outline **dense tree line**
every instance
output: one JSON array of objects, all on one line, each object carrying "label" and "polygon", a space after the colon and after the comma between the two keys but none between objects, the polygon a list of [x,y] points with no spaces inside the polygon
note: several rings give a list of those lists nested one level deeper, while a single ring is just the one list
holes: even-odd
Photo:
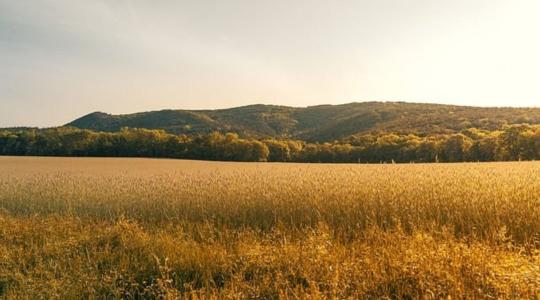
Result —
[{"label": "dense tree line", "polygon": [[99,132],[68,127],[45,129],[13,129],[0,131],[0,155],[72,156],[143,157],[157,157],[233,161],[322,162],[359,162],[363,163],[398,162],[439,162],[491,161],[530,160],[540,159],[540,125],[519,124],[507,126],[495,131],[467,129],[459,133],[419,136],[411,134],[377,133],[354,135],[344,140],[331,143],[308,143],[296,140],[256,139],[241,138],[235,133],[222,134],[217,132],[193,136],[169,134],[162,130],[135,129],[125,128],[117,132]]}]

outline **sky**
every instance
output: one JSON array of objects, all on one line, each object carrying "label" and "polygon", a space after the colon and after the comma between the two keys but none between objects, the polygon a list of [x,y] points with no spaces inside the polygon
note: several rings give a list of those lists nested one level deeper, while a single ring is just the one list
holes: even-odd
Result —
[{"label": "sky", "polygon": [[296,106],[372,101],[403,101],[483,106],[540,106],[540,17],[540,1],[536,0],[281,0],[264,1],[256,0],[176,0],[0,0],[0,126],[58,126],[95,110],[116,114],[163,109],[202,109],[223,108],[260,103]]}]

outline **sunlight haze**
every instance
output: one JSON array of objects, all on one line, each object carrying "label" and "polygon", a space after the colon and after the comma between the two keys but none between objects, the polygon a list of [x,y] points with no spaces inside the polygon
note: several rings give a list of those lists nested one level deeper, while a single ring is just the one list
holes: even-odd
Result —
[{"label": "sunlight haze", "polygon": [[485,106],[540,106],[539,72],[540,68],[540,42],[538,38],[540,2],[533,0],[463,0],[299,1],[257,1],[249,0],[211,1],[123,0],[119,1],[41,0],[22,1],[0,0],[0,126],[58,126],[90,112],[125,113],[164,109],[215,109],[260,103],[294,106],[347,103],[357,101],[402,101]]}]

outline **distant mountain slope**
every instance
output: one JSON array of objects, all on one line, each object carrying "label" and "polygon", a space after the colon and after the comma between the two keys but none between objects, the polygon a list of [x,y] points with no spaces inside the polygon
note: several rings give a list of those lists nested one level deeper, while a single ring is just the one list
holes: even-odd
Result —
[{"label": "distant mountain slope", "polygon": [[540,125],[540,108],[489,108],[447,105],[394,102],[365,102],[339,105],[324,105],[301,108],[269,105],[255,105],[219,110],[165,110],[122,115],[111,115],[99,112],[89,114],[65,125],[86,129],[105,131],[116,131],[124,127],[132,127],[154,129],[160,129],[179,134],[194,134],[214,131],[229,132],[236,132],[243,136],[265,137],[269,136],[295,138],[310,141],[331,141],[359,133],[382,131],[402,133],[414,133],[420,135],[457,132],[470,127],[492,130],[499,129],[505,124],[527,123]]}]

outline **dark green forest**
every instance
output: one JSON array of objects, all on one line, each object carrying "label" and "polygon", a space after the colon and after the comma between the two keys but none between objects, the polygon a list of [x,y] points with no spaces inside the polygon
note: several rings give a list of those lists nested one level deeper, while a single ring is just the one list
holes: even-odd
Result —
[{"label": "dark green forest", "polygon": [[189,135],[168,133],[163,130],[139,129],[124,128],[116,132],[101,132],[71,127],[63,127],[47,129],[18,129],[0,130],[0,155],[62,156],[129,157],[151,157],[230,161],[308,162],[362,163],[401,162],[462,162],[532,160],[540,159],[540,125],[519,124],[503,126],[501,129],[492,131],[472,128],[465,129],[458,133],[424,135],[388,133],[364,133],[353,135],[340,141],[317,143],[312,143],[299,140],[270,138],[259,139],[251,138],[241,138],[238,134],[213,132],[205,134]]},{"label": "dark green forest", "polygon": [[352,135],[391,132],[401,135],[414,134],[420,136],[460,133],[464,130],[474,128],[491,131],[500,130],[503,126],[511,124],[540,124],[540,108],[491,108],[396,102],[364,102],[339,105],[325,105],[306,107],[293,107],[266,105],[255,105],[219,110],[167,110],[121,115],[112,115],[98,112],[87,115],[65,125],[85,129],[109,132],[116,132],[125,127],[134,128],[162,129],[168,133],[183,134],[191,136],[219,132],[223,134],[230,132],[237,133],[242,138],[264,139],[268,138],[298,140],[322,143],[345,139]]},{"label": "dark green forest", "polygon": [[300,108],[266,105],[255,105],[219,110],[168,110],[121,115],[111,115],[103,113],[92,113],[60,127],[47,129],[23,128],[0,129],[0,155],[84,156],[111,157],[154,157],[230,161],[313,162],[379,163],[384,162],[442,162],[540,160],[540,108],[490,108],[396,102],[364,102],[339,105],[325,105]]}]

